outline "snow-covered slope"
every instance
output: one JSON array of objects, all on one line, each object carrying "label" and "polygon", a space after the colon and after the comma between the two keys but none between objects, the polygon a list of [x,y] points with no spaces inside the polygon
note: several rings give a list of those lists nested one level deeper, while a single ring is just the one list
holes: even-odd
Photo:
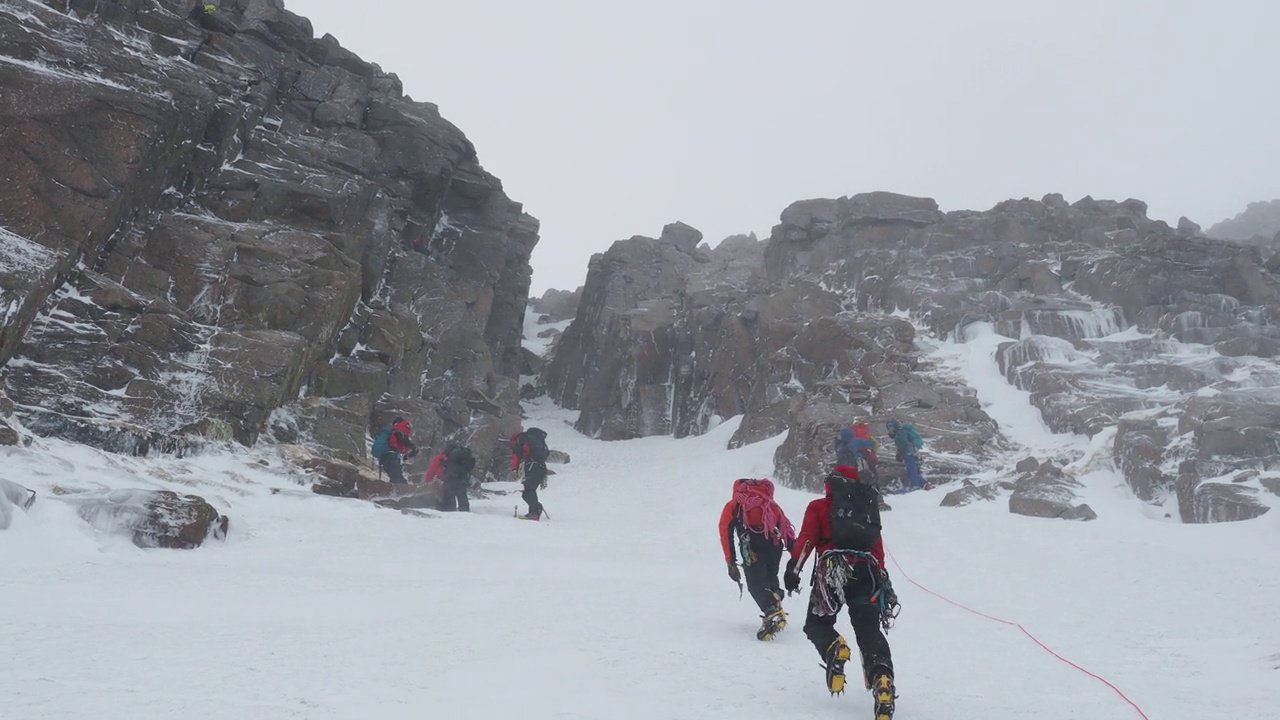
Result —
[{"label": "snow-covered slope", "polygon": [[[473,502],[473,514],[412,516],[360,502],[312,495],[273,448],[179,459],[131,459],[57,441],[38,440],[31,448],[0,448],[0,475],[40,491],[39,500],[0,535],[0,603],[10,620],[0,630],[0,704],[5,718],[171,718],[200,713],[259,718],[845,718],[869,716],[869,698],[859,693],[831,699],[823,687],[819,658],[802,634],[806,596],[787,599],[792,625],[772,644],[754,640],[758,612],[725,575],[714,527],[734,477],[769,475],[781,436],[734,450],[724,449],[741,418],[730,419],[699,438],[599,442],[573,431],[574,414],[534,401],[526,424],[546,428],[552,447],[570,453],[542,494],[551,519],[537,524],[511,518],[520,502],[515,484],[493,483],[502,494]],[[1266,718],[1280,705],[1279,516],[1271,513],[1253,522],[1198,526],[1153,522],[1107,462],[1084,460],[1087,501],[1106,510],[1094,523],[1069,523],[1009,515],[1001,503],[940,509],[940,490],[895,497],[885,532],[903,612],[890,638],[897,662],[900,718],[1138,718],[1140,713],[1108,685],[1069,665],[1068,660],[1112,683],[1152,719],[1199,718],[1223,712]],[[199,493],[232,518],[229,539],[192,552],[143,550],[91,528],[51,492],[53,488],[165,488]],[[964,376],[1019,450],[1049,457],[1089,452],[1074,438],[1050,434],[1023,394],[1000,383],[989,344],[975,337],[971,343],[941,345],[931,355],[941,370]],[[779,501],[797,523],[812,496],[780,488]],[[1056,657],[1017,628],[952,604],[1016,623],[1063,658]]]}]

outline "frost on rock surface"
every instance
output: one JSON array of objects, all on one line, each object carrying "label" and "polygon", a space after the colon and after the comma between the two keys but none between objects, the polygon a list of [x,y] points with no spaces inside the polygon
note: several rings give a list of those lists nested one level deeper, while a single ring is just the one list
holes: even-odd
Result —
[{"label": "frost on rock surface", "polygon": [[[743,415],[734,446],[790,430],[776,457],[776,477],[796,487],[816,487],[833,459],[832,441],[839,428],[856,421],[870,422],[874,435],[887,443],[884,422],[893,417],[914,423],[925,437],[924,472],[933,481],[1018,482],[1011,465],[1026,454],[1044,452],[1072,478],[1109,462],[1120,469],[1135,495],[1154,504],[1176,495],[1178,517],[1187,522],[1255,517],[1273,506],[1272,494],[1199,486],[1230,468],[1280,472],[1280,424],[1271,421],[1280,408],[1270,389],[1280,384],[1280,263],[1267,251],[1202,237],[1149,219],[1139,200],[1010,200],[984,212],[941,212],[931,199],[870,192],[854,197],[800,201],[785,209],[768,239],[731,238],[715,248],[697,244],[696,231],[675,223],[658,237],[622,240],[592,260],[576,316],[556,341],[539,379],[556,402],[579,411],[578,430],[607,440],[668,433],[680,437],[708,432],[711,417]],[[1008,388],[1036,416],[993,417]],[[891,485],[902,478],[902,466],[882,450],[881,474]],[[1069,483],[1036,500],[1078,506]],[[1137,429],[1138,417],[1153,412],[1173,423]],[[1041,505],[1036,514],[1061,515]]]},{"label": "frost on rock surface", "polygon": [[[294,417],[288,441],[306,444],[316,455],[363,461],[369,434],[395,413],[409,417],[427,446],[458,435],[472,440],[483,464],[502,464],[491,448],[519,422],[518,395],[522,326],[538,224],[479,164],[474,146],[432,106],[404,97],[399,78],[343,49],[331,35],[314,39],[310,23],[273,0],[221,4],[216,12],[190,16],[191,3],[163,0],[153,3],[70,4],[22,2],[0,6],[0,135],[0,329],[0,376],[28,429],[46,437],[63,437],[123,452],[186,451],[207,441],[255,444],[281,407]],[[455,400],[482,408],[471,414],[450,406]]]}]

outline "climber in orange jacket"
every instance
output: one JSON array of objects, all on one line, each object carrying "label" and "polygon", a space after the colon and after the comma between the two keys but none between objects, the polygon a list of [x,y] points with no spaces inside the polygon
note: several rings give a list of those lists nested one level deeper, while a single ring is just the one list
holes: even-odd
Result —
[{"label": "climber in orange jacket", "polygon": [[[719,523],[720,539],[730,578],[741,585],[743,573],[749,591],[762,612],[762,624],[756,636],[761,640],[770,640],[786,626],[786,615],[781,606],[783,595],[778,576],[783,553],[789,551],[795,538],[794,528],[774,498],[774,485],[769,479],[743,479],[734,482],[732,499],[723,507]],[[735,550],[741,551],[742,573],[738,568]]]}]

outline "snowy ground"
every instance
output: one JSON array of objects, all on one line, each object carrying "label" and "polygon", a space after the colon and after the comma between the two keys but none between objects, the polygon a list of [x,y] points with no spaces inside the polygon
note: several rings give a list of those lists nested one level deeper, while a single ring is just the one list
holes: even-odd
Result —
[{"label": "snowy ground", "polygon": [[[428,519],[306,492],[268,450],[176,460],[132,460],[49,440],[28,449],[0,448],[0,475],[40,490],[40,500],[0,535],[0,604],[9,619],[0,632],[0,718],[172,718],[202,714],[238,718],[614,718],[868,718],[870,697],[858,692],[832,699],[824,688],[817,654],[801,634],[805,597],[788,599],[792,625],[772,644],[754,640],[759,613],[726,576],[714,528],[734,477],[770,475],[778,439],[725,451],[736,418],[698,439],[651,438],[602,444],[574,432],[571,413],[537,403],[528,406],[530,423],[547,429],[551,446],[571,454],[542,494],[552,519],[536,524],[511,518],[519,493],[472,503],[475,513]],[[1099,471],[1087,497],[1101,518],[1084,524],[1010,516],[1001,503],[940,509],[941,490],[895,497],[885,531],[904,611],[890,637],[898,667],[900,719],[1139,718],[1139,714],[1105,685],[1060,661],[1015,629],[961,610],[907,582],[905,575],[969,607],[1017,622],[1057,652],[1118,686],[1152,718],[1273,717],[1280,700],[1280,512],[1247,523],[1199,526],[1150,521],[1109,472]],[[195,551],[139,550],[122,539],[98,535],[47,491],[56,483],[78,487],[166,487],[200,493],[233,518],[229,541]],[[1039,434],[1029,407],[986,374],[987,347],[977,338],[967,346],[942,346],[935,356],[970,378],[991,411],[1028,449],[1046,451],[1080,440]],[[797,523],[810,496],[780,489],[780,502]]]}]

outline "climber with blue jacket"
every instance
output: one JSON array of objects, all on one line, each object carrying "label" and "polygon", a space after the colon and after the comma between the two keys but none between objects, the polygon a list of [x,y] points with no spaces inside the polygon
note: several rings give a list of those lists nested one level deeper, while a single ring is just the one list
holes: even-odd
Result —
[{"label": "climber with blue jacket", "polygon": [[860,473],[874,484],[878,485],[876,442],[869,437],[869,426],[865,423],[858,423],[848,427],[842,428],[834,444],[836,455],[836,465],[845,465],[857,468]]}]

